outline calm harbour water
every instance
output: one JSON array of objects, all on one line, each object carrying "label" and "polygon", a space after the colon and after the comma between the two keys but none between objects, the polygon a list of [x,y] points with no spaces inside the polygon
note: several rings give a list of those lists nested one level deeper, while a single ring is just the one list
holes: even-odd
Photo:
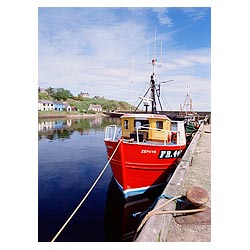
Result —
[{"label": "calm harbour water", "polygon": [[[46,119],[38,121],[38,190],[38,241],[51,241],[58,231],[68,218],[88,191],[107,162],[106,149],[103,141],[105,126],[115,123],[120,126],[120,118],[98,117],[91,118],[73,119]],[[135,227],[138,223],[138,219],[132,216],[133,212],[142,211],[152,203],[156,196],[142,197],[132,201],[124,200],[122,194],[113,181],[111,169],[109,166],[88,197],[69,223],[64,229],[56,241],[79,242],[98,242],[121,241],[132,241]]]}]

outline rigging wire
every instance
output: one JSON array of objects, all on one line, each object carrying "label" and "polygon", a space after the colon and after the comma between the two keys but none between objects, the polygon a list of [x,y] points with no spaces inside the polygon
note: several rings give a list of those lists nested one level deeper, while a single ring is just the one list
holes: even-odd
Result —
[{"label": "rigging wire", "polygon": [[162,95],[162,99],[164,104],[167,108],[168,109],[172,112],[173,111],[170,105],[164,95],[163,93]]}]

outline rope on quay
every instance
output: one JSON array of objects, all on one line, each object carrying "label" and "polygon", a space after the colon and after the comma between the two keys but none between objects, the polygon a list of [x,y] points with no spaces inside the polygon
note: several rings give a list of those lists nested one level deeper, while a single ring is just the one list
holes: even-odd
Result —
[{"label": "rope on quay", "polygon": [[[137,234],[149,218],[150,217],[154,215],[165,214],[179,214],[192,213],[204,211],[207,209],[205,208],[201,208],[185,210],[160,210],[162,208],[171,202],[178,199],[182,197],[182,195],[179,195],[172,198],[158,207],[153,210],[149,212],[148,213],[141,222],[141,223],[138,228],[137,227],[136,234]],[[160,211],[158,211],[159,209]],[[136,238],[136,235],[135,236]]]},{"label": "rope on quay", "polygon": [[118,148],[122,140],[121,138],[115,149],[113,153],[108,161],[99,175],[87,193],[76,208],[67,220],[60,229],[51,241],[52,242],[54,242],[66,226],[72,218],[83,203],[86,199],[99,180],[108,166],[108,165],[112,159]]}]

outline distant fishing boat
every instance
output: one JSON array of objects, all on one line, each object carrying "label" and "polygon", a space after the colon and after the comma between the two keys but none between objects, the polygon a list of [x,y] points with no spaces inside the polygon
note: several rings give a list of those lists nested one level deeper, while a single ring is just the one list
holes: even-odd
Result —
[{"label": "distant fishing boat", "polygon": [[[174,171],[186,148],[186,138],[184,125],[184,121],[173,121],[168,117],[157,111],[156,96],[162,110],[160,99],[160,85],[162,84],[157,82],[156,72],[157,60],[152,60],[153,71],[150,77],[150,85],[144,96],[140,97],[141,101],[138,106],[143,102],[146,112],[125,114],[121,116],[121,133],[118,133],[118,129],[116,125],[106,127],[104,143],[105,142],[107,153],[115,180],[125,197],[136,195],[144,193],[147,189],[158,186],[167,182],[170,174]],[[150,93],[149,97],[145,96]]]},{"label": "distant fishing boat", "polygon": [[183,106],[183,108],[180,104],[180,110],[179,117],[183,119],[185,124],[186,137],[187,143],[188,144],[190,143],[194,135],[197,131],[199,128],[199,127],[201,120],[199,121],[200,118],[197,112],[194,112],[193,109],[192,99],[189,93],[189,86],[187,86],[187,92]]},{"label": "distant fishing boat", "polygon": [[125,114],[119,111],[114,111],[116,110],[113,111],[104,111],[103,113],[110,116],[111,117],[115,117],[119,118],[123,115]]}]

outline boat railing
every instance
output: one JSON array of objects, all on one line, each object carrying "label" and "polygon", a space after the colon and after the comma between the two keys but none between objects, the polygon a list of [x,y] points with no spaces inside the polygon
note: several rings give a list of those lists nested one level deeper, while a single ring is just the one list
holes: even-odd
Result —
[{"label": "boat railing", "polygon": [[105,139],[108,140],[112,140],[114,141],[116,137],[117,133],[117,126],[115,125],[110,125],[106,127],[105,132]]},{"label": "boat railing", "polygon": [[176,145],[178,141],[179,142],[178,138],[180,138],[180,131],[174,130],[175,131],[160,129],[158,128],[154,128],[146,126],[138,126],[136,129],[137,144],[138,143],[140,142],[139,137],[139,132],[143,130],[143,131],[148,130],[153,130],[161,132],[164,132],[164,137],[163,144],[166,145],[168,143],[172,142],[172,135],[173,133],[176,134],[176,138],[175,143]]}]

